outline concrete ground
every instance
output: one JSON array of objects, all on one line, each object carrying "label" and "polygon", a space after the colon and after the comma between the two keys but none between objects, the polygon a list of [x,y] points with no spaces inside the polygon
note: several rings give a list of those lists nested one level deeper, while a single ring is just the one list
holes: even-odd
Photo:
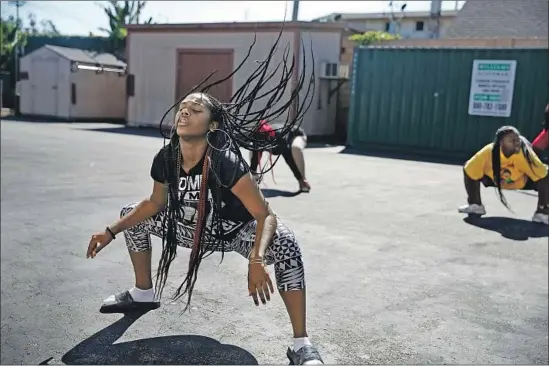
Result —
[{"label": "concrete ground", "polygon": [[[461,169],[456,166],[342,154],[334,147],[306,150],[308,175],[313,188],[311,194],[288,197],[283,191],[293,191],[297,186],[283,161],[276,169],[276,186],[268,175],[266,192],[274,209],[295,231],[303,250],[308,282],[308,312],[310,337],[329,364],[548,364],[548,228],[529,222],[536,203],[535,194],[507,193],[514,214],[503,208],[492,190],[482,190],[489,215],[476,223],[466,223],[455,209],[464,202]],[[177,364],[286,364],[285,350],[291,341],[291,328],[279,295],[267,307],[256,308],[247,296],[246,260],[231,253],[219,265],[220,255],[203,261],[191,313],[181,313],[183,305],[166,302],[162,308],[138,318],[98,313],[102,298],[132,286],[133,275],[123,239],[117,239],[94,260],[84,258],[90,235],[116,220],[122,206],[147,196],[152,187],[149,171],[152,158],[163,142],[158,138],[121,133],[120,126],[76,124],[1,122],[1,177],[1,364],[133,364],[140,363]],[[182,250],[173,267],[167,295],[172,295],[187,266],[188,251]],[[155,241],[155,260],[159,258],[160,242]]]}]

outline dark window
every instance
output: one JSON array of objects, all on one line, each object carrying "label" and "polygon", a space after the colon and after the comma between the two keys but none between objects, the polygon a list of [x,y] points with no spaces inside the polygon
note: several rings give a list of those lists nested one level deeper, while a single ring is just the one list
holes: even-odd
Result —
[{"label": "dark window", "polygon": [[135,77],[133,74],[129,74],[127,75],[126,84],[126,88],[127,96],[134,96],[135,81]]},{"label": "dark window", "polygon": [[346,50],[345,47],[341,47],[340,50],[340,54],[344,54]]},{"label": "dark window", "polygon": [[326,63],[325,66],[325,74],[329,76],[336,76],[338,73],[338,64],[336,63]]},{"label": "dark window", "polygon": [[73,83],[71,85],[71,101],[72,105],[76,105],[76,85],[77,84]]},{"label": "dark window", "polygon": [[390,22],[386,22],[385,25],[385,31],[388,32],[389,32],[390,28]]},{"label": "dark window", "polygon": [[28,80],[29,78],[29,73],[25,71],[23,71],[19,73],[19,80]]},{"label": "dark window", "polygon": [[423,31],[424,29],[424,21],[417,21],[416,24],[415,30],[418,31]]}]

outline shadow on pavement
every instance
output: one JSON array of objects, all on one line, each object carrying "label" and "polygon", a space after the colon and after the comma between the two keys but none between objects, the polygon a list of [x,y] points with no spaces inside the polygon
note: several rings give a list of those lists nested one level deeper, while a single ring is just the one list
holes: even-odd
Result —
[{"label": "shadow on pavement", "polygon": [[177,365],[185,364],[200,365],[218,364],[229,365],[257,365],[258,363],[254,356],[244,349],[235,346],[223,344],[211,338],[194,335],[183,335],[149,338],[114,344],[133,323],[145,313],[123,315],[124,317],[88,338],[63,355],[61,361],[66,364],[73,365],[127,365],[144,364]]},{"label": "shadow on pavement", "polygon": [[[108,127],[90,128],[82,129],[82,131],[102,132],[107,133],[114,133],[126,135],[163,138],[163,137],[159,128],[148,128],[126,127],[120,127],[114,126],[112,127]],[[170,133],[167,131],[168,135]]]},{"label": "shadow on pavement", "polygon": [[549,237],[549,231],[546,225],[535,223],[527,220],[504,217],[480,217],[470,216],[462,219],[468,224],[484,229],[500,233],[503,237],[514,240],[520,241],[524,241],[530,238],[536,238]]},{"label": "shadow on pavement", "polygon": [[529,191],[517,190],[516,193],[517,193],[533,197],[538,197],[538,196],[537,192],[533,191]]},{"label": "shadow on pavement", "polygon": [[356,155],[380,158],[394,159],[398,160],[417,161],[442,164],[455,165],[463,165],[468,158],[437,155],[436,156],[431,153],[423,153],[425,154],[388,151],[374,150],[374,149],[365,151],[354,148],[346,147],[339,153],[342,154]]},{"label": "shadow on pavement", "polygon": [[[163,138],[159,128],[157,127],[139,127],[117,126],[113,126],[111,127],[87,128],[86,127],[85,131],[99,132],[114,133],[120,134],[141,136],[150,137],[158,137]],[[317,142],[307,143],[307,149],[336,147],[339,145],[334,145],[329,143]],[[169,129],[164,129],[164,134],[169,135],[170,133]]]},{"label": "shadow on pavement", "polygon": [[300,194],[302,192],[298,191],[294,192],[284,191],[276,189],[270,189],[264,188],[266,189],[262,189],[263,194],[265,198],[284,197],[294,197]]},{"label": "shadow on pavement", "polygon": [[306,149],[314,149],[321,148],[319,149],[326,148],[331,148],[338,147],[342,147],[342,145],[328,143],[322,142],[313,142],[307,141]]},{"label": "shadow on pavement", "polygon": [[13,122],[20,122],[31,123],[46,124],[50,123],[59,124],[73,124],[77,125],[81,124],[96,123],[113,124],[121,126],[124,126],[125,122],[123,119],[86,118],[72,119],[61,118],[50,116],[33,115],[29,115],[19,116],[11,115],[6,117],[2,117],[2,121]]},{"label": "shadow on pavement", "polygon": [[[100,132],[107,133],[114,133],[118,134],[139,136],[150,137],[154,137],[163,138],[159,127],[130,127],[121,125],[123,126],[111,126],[88,128],[79,128],[79,126],[74,126],[82,131]],[[308,142],[306,147],[307,149],[324,148],[337,147],[342,145],[336,145],[320,141],[314,141],[312,142]],[[170,130],[164,127],[163,130],[166,135],[170,135]],[[48,121],[54,123],[59,123],[59,121]],[[29,122],[29,119],[24,121]]]}]

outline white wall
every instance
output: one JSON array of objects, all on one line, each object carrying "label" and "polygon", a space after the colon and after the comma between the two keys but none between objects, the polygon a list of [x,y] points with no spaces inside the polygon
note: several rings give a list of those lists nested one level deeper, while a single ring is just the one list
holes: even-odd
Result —
[{"label": "white wall", "polygon": [[[177,49],[234,49],[234,63],[235,67],[243,60],[253,40],[253,35],[248,32],[234,33],[221,33],[184,32],[162,33],[130,32],[128,37],[129,51],[129,73],[135,74],[135,92],[133,97],[129,97],[127,121],[128,125],[139,125],[158,126],[162,116],[175,102],[175,94],[177,78],[176,67]],[[233,78],[233,93],[242,86],[251,73],[257,68],[256,60],[264,60],[279,33],[269,32],[258,32],[256,43],[248,61]],[[279,47],[273,58],[272,64],[273,68],[281,60],[286,44],[293,52],[293,33],[285,32],[281,39]],[[262,89],[265,91],[277,86],[279,78],[275,77]],[[174,115],[172,111],[167,117],[165,123],[170,124]],[[283,101],[288,99],[291,90],[289,84]],[[263,107],[262,103],[256,102],[252,110]]]},{"label": "white wall", "polygon": [[126,76],[120,76],[114,72],[105,72],[98,74],[94,71],[81,69],[71,74],[71,83],[74,83],[76,87],[76,104],[72,105],[70,95],[70,84],[69,87],[69,96],[70,114],[71,118],[89,118],[124,119],[126,111]]},{"label": "white wall", "polygon": [[[429,28],[428,30],[429,17],[423,18],[405,18],[400,21],[400,29],[399,33],[403,39],[425,39],[430,37]],[[349,22],[349,27],[361,30],[372,30],[385,31],[388,19],[370,19],[366,20],[354,20]],[[441,29],[440,31],[442,37],[454,18],[452,17],[444,17],[440,19],[440,24]],[[424,31],[416,31],[416,22],[423,21],[424,23]]]},{"label": "white wall", "polygon": [[25,115],[39,115],[65,118],[69,118],[70,90],[70,61],[60,57],[54,52],[46,48],[41,48],[21,58],[20,63],[20,72],[28,72],[29,79],[19,81],[20,103],[21,113]]},{"label": "white wall", "polygon": [[[328,96],[329,90],[336,87],[337,81],[320,80],[322,62],[339,63],[340,59],[341,39],[341,31],[301,31],[301,37],[304,42],[306,53],[305,81],[310,80],[312,72],[311,47],[313,51],[315,67],[315,88],[312,103],[306,115],[303,120],[302,126],[308,135],[330,135],[334,133],[335,129],[335,120],[337,108],[337,93],[334,93],[328,105]],[[305,98],[307,91],[307,83],[306,81],[300,94],[300,99]],[[300,60],[300,72],[304,69]]]}]

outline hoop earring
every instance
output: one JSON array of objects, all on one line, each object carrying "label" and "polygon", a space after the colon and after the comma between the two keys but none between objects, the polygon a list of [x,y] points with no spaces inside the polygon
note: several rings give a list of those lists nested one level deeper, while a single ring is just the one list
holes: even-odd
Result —
[{"label": "hoop earring", "polygon": [[164,121],[164,118],[163,118],[160,123],[159,127],[161,136],[165,139],[170,139],[173,135],[175,132],[176,126],[174,123],[170,129],[169,135],[167,134],[166,129],[162,128],[162,125]]},{"label": "hoop earring", "polygon": [[[209,129],[206,135],[206,139],[209,146],[213,149],[217,151],[223,151],[221,152],[227,151],[229,150],[232,144],[232,140],[230,135],[225,131],[221,129]],[[227,144],[226,148],[222,149],[219,149],[214,146],[210,141],[210,135],[215,133],[218,132],[222,132],[227,138]]]}]

